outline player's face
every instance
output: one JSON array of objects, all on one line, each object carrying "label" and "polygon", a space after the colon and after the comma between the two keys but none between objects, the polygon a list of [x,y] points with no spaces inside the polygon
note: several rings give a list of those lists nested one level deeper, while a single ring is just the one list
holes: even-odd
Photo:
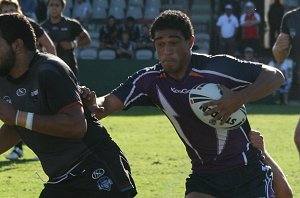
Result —
[{"label": "player's face", "polygon": [[53,17],[55,17],[60,16],[63,11],[63,6],[61,2],[61,0],[50,0],[48,4],[48,6],[49,14]]},{"label": "player's face", "polygon": [[0,76],[2,77],[7,76],[13,67],[15,63],[15,55],[13,50],[11,46],[9,46],[7,42],[0,36]]},{"label": "player's face", "polygon": [[167,73],[174,78],[179,79],[183,78],[185,76],[186,70],[190,62],[191,52],[191,48],[194,41],[194,37],[188,40],[185,39],[181,31],[177,30],[169,29],[164,30],[158,30],[155,32],[154,43],[160,62]]},{"label": "player's face", "polygon": [[17,8],[13,5],[3,5],[1,10],[1,14],[3,14],[17,12]]}]

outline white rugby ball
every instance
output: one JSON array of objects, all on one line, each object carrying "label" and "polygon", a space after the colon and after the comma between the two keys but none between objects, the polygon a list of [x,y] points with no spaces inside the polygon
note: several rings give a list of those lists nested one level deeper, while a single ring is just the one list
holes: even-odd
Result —
[{"label": "white rugby ball", "polygon": [[223,125],[219,124],[222,122],[219,120],[214,123],[210,120],[215,117],[218,113],[217,112],[210,115],[204,116],[205,112],[212,108],[212,106],[205,108],[201,105],[212,100],[217,100],[221,98],[222,97],[222,93],[217,84],[211,83],[203,83],[201,84],[196,86],[190,90],[189,95],[189,101],[191,108],[195,114],[201,121],[214,128],[227,129],[229,130],[237,128],[243,124],[246,120],[246,109],[244,105],[243,105],[235,112],[230,115],[230,116]]}]

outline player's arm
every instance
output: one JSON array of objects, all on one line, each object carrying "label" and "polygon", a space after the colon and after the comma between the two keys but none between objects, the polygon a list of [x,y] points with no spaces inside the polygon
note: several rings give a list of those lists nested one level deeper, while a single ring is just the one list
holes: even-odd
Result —
[{"label": "player's arm", "polygon": [[38,42],[45,48],[47,52],[55,55],[57,54],[56,52],[56,48],[53,42],[46,32],[43,33],[45,34],[43,34],[39,37],[37,39]]},{"label": "player's arm", "polygon": [[204,114],[206,115],[210,115],[213,113],[218,112],[218,115],[212,120],[218,120],[222,119],[224,123],[231,114],[244,104],[256,101],[274,92],[284,81],[284,76],[281,71],[273,67],[265,65],[262,66],[260,73],[254,82],[245,88],[239,91],[232,91],[221,85],[220,85],[223,95],[221,99],[212,101],[204,104],[205,107],[212,106],[216,106]]},{"label": "player's arm", "polygon": [[0,129],[0,154],[1,154],[5,152],[12,147],[17,144],[20,140],[20,138],[15,129],[15,127],[6,125],[7,124],[3,124]]},{"label": "player's arm", "polygon": [[280,33],[272,49],[273,54],[275,58],[278,62],[281,62],[289,56],[291,48],[291,43],[289,35],[284,33]]},{"label": "player's arm", "polygon": [[273,184],[276,198],[291,198],[293,197],[293,193],[285,175],[280,167],[275,161],[268,153],[265,148],[263,138],[263,136],[257,131],[252,130],[251,132],[250,130],[249,137],[250,141],[254,147],[262,151],[265,156],[264,160],[263,160],[265,164],[269,165],[272,169],[273,175]]},{"label": "player's arm", "polygon": [[44,115],[36,114],[31,112],[27,112],[16,109],[10,104],[3,100],[0,100],[0,112],[6,112],[4,113],[0,113],[0,118],[6,125],[13,126],[19,126],[33,131],[34,132],[45,134],[58,137],[79,138],[83,137],[87,129],[87,126],[82,105],[79,101],[77,101],[61,109],[58,113],[51,115]]},{"label": "player's arm", "polygon": [[84,31],[82,31],[77,39],[77,43],[78,47],[84,47],[90,44],[91,42],[91,38],[88,32],[84,29],[82,30]]}]

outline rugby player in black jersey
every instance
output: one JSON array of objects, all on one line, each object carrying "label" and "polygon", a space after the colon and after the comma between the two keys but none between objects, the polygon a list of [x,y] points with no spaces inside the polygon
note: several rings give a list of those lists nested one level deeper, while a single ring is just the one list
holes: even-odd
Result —
[{"label": "rugby player in black jersey", "polygon": [[19,141],[23,140],[29,148],[33,150],[40,160],[43,169],[50,180],[44,184],[44,188],[39,197],[43,198],[54,197],[73,198],[77,197],[130,198],[136,196],[136,189],[130,174],[130,167],[123,153],[104,128],[89,112],[85,111],[81,101],[76,77],[66,63],[56,56],[49,54],[43,54],[38,52],[34,33],[29,22],[22,14],[2,14],[0,20],[0,120],[4,123],[0,129],[0,154],[6,151]]},{"label": "rugby player in black jersey", "polygon": [[274,195],[272,187],[272,170],[261,160],[260,151],[252,147],[248,137],[250,129],[249,122],[245,123],[237,129],[229,130],[213,128],[200,121],[192,111],[189,101],[189,90],[202,83],[219,83],[223,93],[222,99],[209,102],[205,106],[214,106],[207,114],[219,113],[213,120],[225,120],[242,105],[258,100],[272,93],[284,82],[284,76],[278,69],[259,63],[243,61],[227,55],[218,55],[214,56],[202,54],[196,54],[191,51],[195,38],[192,24],[187,15],[180,11],[172,10],[165,10],[155,19],[151,27],[151,36],[160,61],[153,66],[142,69],[133,74],[123,83],[110,93],[102,97],[96,98],[96,94],[87,88],[83,88],[83,94],[90,109],[100,119],[116,111],[129,108],[136,105],[154,105],[161,109],[171,122],[185,146],[192,163],[192,172],[186,180],[186,198],[239,197],[248,198],[270,197]]}]

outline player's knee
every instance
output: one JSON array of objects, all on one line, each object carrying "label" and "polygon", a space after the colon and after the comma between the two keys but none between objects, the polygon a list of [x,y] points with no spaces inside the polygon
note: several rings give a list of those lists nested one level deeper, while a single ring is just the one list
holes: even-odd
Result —
[{"label": "player's knee", "polygon": [[294,140],[295,144],[299,147],[300,147],[300,129],[295,131]]}]

